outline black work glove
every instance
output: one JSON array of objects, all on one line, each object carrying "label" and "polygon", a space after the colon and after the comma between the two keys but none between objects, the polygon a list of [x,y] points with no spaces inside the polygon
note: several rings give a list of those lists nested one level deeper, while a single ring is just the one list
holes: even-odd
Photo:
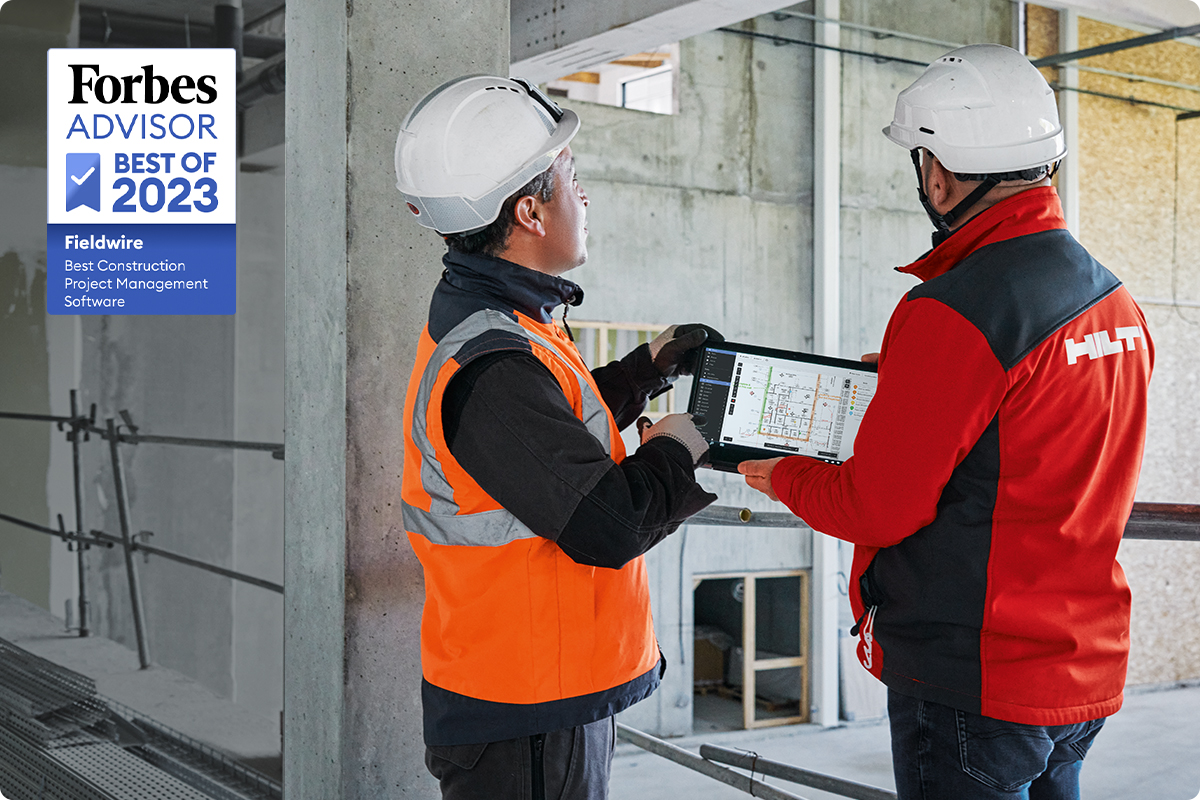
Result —
[{"label": "black work glove", "polygon": [[724,337],[714,329],[699,322],[680,325],[673,325],[665,330],[649,343],[650,354],[654,365],[665,378],[672,379],[681,375],[692,375],[695,371],[699,348],[706,343],[720,343],[725,341]]}]

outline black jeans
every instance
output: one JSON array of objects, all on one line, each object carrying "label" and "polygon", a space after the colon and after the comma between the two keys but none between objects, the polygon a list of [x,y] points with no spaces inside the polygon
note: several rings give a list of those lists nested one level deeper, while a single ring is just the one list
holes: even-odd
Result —
[{"label": "black jeans", "polygon": [[615,719],[610,717],[585,725],[522,738],[482,744],[426,747],[426,767],[439,780],[443,800],[606,800],[615,738]]},{"label": "black jeans", "polygon": [[888,701],[894,769],[899,800],[1079,800],[1079,773],[1084,758],[1105,718],[1063,726],[1037,726],[1001,721],[888,691]]}]

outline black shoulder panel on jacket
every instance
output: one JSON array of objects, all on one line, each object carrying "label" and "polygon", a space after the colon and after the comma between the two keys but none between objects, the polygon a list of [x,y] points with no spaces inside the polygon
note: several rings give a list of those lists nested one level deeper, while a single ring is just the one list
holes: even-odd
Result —
[{"label": "black shoulder panel on jacket", "polygon": [[974,252],[948,272],[912,289],[906,297],[910,300],[925,297],[940,301],[959,313],[982,332],[1005,372],[1012,368],[1057,330],[1115,291],[1122,283],[1093,258],[1066,230],[1056,229],[1027,235],[985,246]]},{"label": "black shoulder panel on jacket", "polygon": [[435,342],[440,342],[444,336],[465,319],[480,310],[489,309],[498,311],[510,317],[515,322],[517,317],[510,303],[507,308],[492,298],[458,288],[444,278],[438,284],[431,299],[429,317],[429,334]]}]

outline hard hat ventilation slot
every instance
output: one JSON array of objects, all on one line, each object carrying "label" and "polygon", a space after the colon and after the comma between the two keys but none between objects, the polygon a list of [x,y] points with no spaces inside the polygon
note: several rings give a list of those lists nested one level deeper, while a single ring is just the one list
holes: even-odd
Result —
[{"label": "hard hat ventilation slot", "polygon": [[918,130],[921,132],[931,135],[935,135],[935,131],[925,127],[920,127]]}]

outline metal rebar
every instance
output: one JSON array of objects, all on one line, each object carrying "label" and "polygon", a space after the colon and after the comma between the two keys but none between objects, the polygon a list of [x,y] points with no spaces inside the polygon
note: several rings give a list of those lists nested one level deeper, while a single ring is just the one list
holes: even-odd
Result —
[{"label": "metal rebar", "polygon": [[1067,62],[1157,43],[1200,34],[1200,25],[1172,28],[1158,33],[1110,43],[1080,50],[1050,55],[1033,61],[1035,67],[1056,66]]},{"label": "metal rebar", "polygon": [[142,601],[136,567],[133,556],[133,540],[131,536],[126,489],[119,449],[120,441],[112,418],[108,418],[106,422],[112,465],[114,485],[117,500],[126,568],[140,664],[143,670],[150,666],[143,614]]},{"label": "metal rebar", "polygon": [[765,798],[769,800],[804,800],[804,798],[762,782],[707,760],[701,756],[635,729],[621,723],[616,723],[617,737],[638,747],[719,781],[758,798]]},{"label": "metal rebar", "polygon": [[[75,532],[81,535],[83,528],[83,509],[79,439],[81,432],[80,426],[74,424],[68,436],[72,448],[73,468],[73,481],[75,516]],[[78,582],[79,637],[89,637],[89,629],[85,551],[87,546],[80,541],[76,549]],[[78,418],[77,399],[77,390],[70,389],[70,410],[72,418]]]},{"label": "metal rebar", "polygon": [[898,794],[888,790],[811,771],[790,765],[762,758],[754,753],[726,748],[714,745],[705,744],[700,747],[700,755],[707,760],[750,770],[754,773],[759,773],[854,800],[896,800]]}]

